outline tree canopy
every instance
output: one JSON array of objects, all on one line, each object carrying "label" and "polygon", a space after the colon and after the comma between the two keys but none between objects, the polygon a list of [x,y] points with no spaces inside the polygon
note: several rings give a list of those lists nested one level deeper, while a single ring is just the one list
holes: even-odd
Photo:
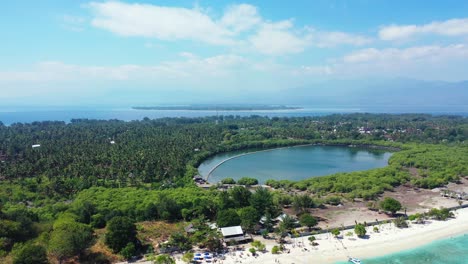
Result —
[{"label": "tree canopy", "polygon": [[126,217],[116,216],[109,221],[107,225],[107,230],[105,238],[105,243],[115,252],[120,252],[123,248],[127,246],[128,243],[134,243],[136,240],[136,226],[130,218]]},{"label": "tree canopy", "polygon": [[299,220],[302,226],[306,226],[310,229],[318,224],[318,223],[317,219],[309,214],[305,214],[301,215],[301,216]]},{"label": "tree canopy", "polygon": [[235,226],[239,225],[241,222],[241,220],[238,214],[235,209],[225,209],[227,210],[222,210],[218,212],[216,220],[218,227],[222,227]]},{"label": "tree canopy", "polygon": [[363,237],[365,236],[367,232],[365,226],[362,224],[358,224],[356,225],[355,226],[354,231],[358,237]]},{"label": "tree canopy", "polygon": [[28,243],[22,246],[14,253],[13,264],[48,264],[49,262],[47,258],[47,255],[46,250],[43,246],[30,243]]},{"label": "tree canopy", "polygon": [[389,197],[385,197],[380,203],[380,206],[382,210],[389,212],[392,214],[394,214],[402,208],[402,207],[401,203],[397,200],[393,198]]},{"label": "tree canopy", "polygon": [[50,238],[48,248],[49,252],[53,255],[60,259],[71,257],[82,253],[92,242],[93,236],[92,229],[88,226],[84,224],[76,222],[74,219],[77,216],[69,215],[62,215],[59,219],[55,221],[52,232],[50,234]]}]

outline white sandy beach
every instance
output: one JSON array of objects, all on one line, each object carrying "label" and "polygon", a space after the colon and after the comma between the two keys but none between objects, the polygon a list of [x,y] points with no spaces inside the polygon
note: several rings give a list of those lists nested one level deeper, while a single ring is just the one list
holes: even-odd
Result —
[{"label": "white sandy beach", "polygon": [[[254,237],[266,244],[267,253],[258,253],[257,257],[253,257],[248,251],[251,245],[245,245],[245,250],[227,253],[225,260],[217,260],[216,263],[230,264],[241,263],[296,263],[333,263],[343,261],[347,261],[347,256],[357,257],[363,259],[395,253],[400,251],[422,246],[433,241],[459,235],[468,234],[468,207],[454,212],[456,218],[445,221],[438,221],[430,220],[423,224],[410,224],[409,228],[401,229],[397,228],[392,224],[384,224],[379,227],[380,232],[376,233],[372,231],[374,227],[367,227],[368,239],[357,238],[355,235],[351,237],[345,236],[341,239],[334,238],[329,234],[324,234],[316,235],[316,242],[320,244],[314,248],[309,244],[308,237],[294,239],[287,241],[286,248],[290,250],[290,253],[283,253],[275,255],[271,253],[272,247],[278,244],[273,240],[266,240],[260,237]],[[353,230],[347,230],[341,233],[343,234]],[[179,258],[176,263],[183,263]]]}]

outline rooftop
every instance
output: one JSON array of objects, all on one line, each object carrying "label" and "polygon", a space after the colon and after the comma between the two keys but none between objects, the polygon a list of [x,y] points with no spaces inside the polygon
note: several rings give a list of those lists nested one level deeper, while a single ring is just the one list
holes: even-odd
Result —
[{"label": "rooftop", "polygon": [[242,226],[233,226],[229,227],[226,227],[220,228],[223,235],[225,237],[240,235],[243,235],[243,231],[241,227]]}]

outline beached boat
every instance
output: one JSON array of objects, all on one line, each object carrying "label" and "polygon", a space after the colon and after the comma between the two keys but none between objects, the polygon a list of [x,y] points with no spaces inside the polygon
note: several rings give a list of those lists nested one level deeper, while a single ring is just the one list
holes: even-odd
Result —
[{"label": "beached boat", "polygon": [[362,264],[361,260],[360,260],[356,258],[349,257],[348,261],[355,264]]}]

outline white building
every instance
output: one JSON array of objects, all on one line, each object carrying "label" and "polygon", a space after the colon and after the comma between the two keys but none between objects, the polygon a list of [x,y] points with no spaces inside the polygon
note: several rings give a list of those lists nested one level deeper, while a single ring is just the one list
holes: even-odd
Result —
[{"label": "white building", "polygon": [[223,238],[225,242],[233,241],[242,242],[248,240],[252,239],[251,238],[247,236],[245,236],[241,226],[232,226],[230,227],[226,227],[220,228]]}]

